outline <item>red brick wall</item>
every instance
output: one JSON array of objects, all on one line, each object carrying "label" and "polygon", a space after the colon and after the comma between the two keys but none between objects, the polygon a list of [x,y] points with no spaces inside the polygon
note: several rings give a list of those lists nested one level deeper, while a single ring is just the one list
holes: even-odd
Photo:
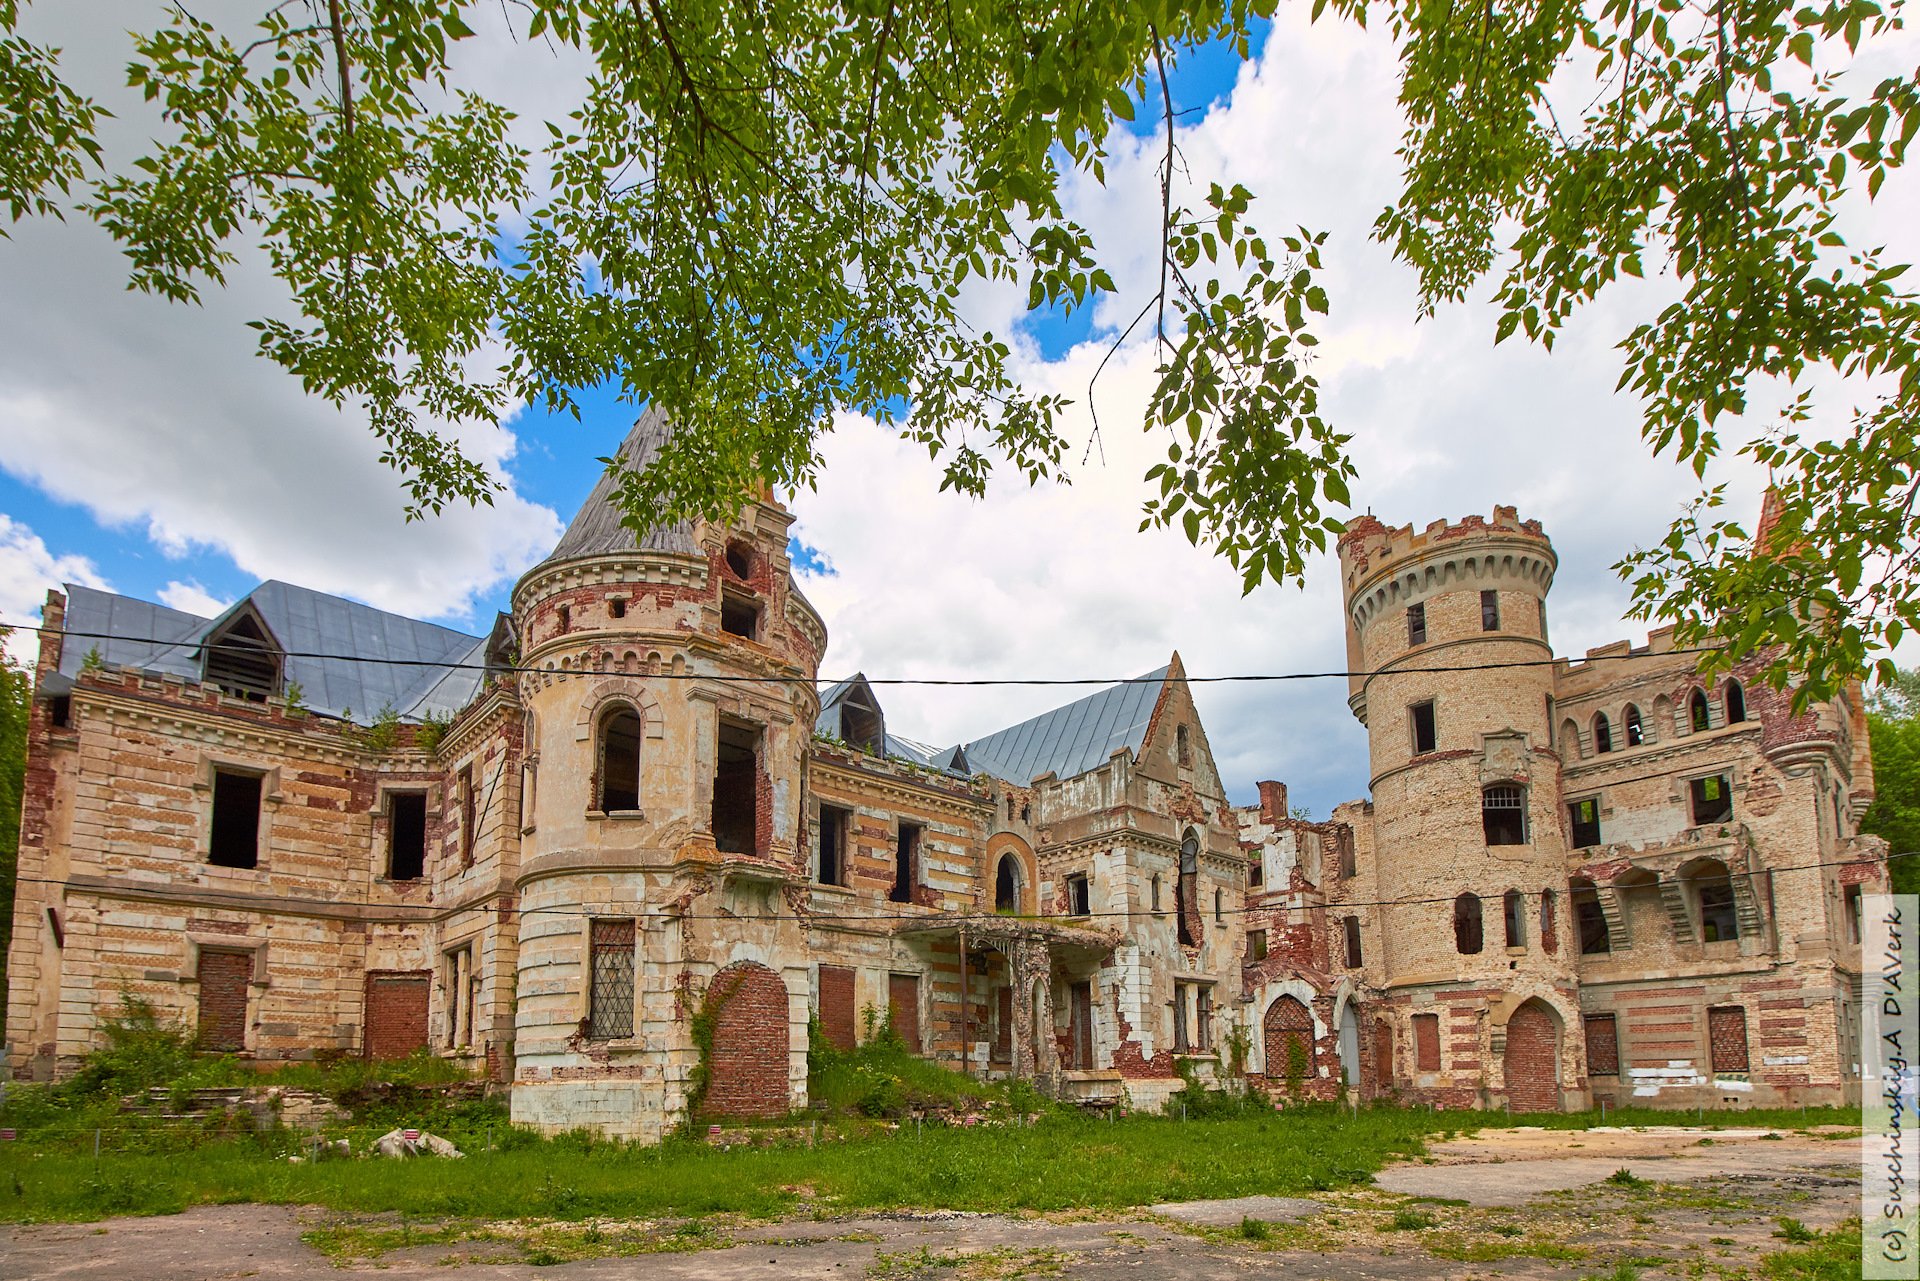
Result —
[{"label": "red brick wall", "polygon": [[199,986],[198,1038],[201,1049],[239,1052],[246,1044],[248,985],[253,971],[253,958],[250,952],[202,950],[199,955],[197,974]]},{"label": "red brick wall", "polygon": [[780,978],[765,966],[743,961],[716,974],[709,991],[710,1008],[716,1007],[705,1112],[718,1116],[777,1117],[789,1112],[788,1055],[789,1051],[788,994]]},{"label": "red brick wall", "polygon": [[400,1059],[428,1043],[428,1014],[431,974],[428,970],[367,975],[364,1053],[369,1059]]},{"label": "red brick wall", "polygon": [[1506,1086],[1510,1109],[1517,1112],[1557,1111],[1559,1107],[1557,1038],[1554,1017],[1544,1006],[1535,1001],[1528,1001],[1513,1013],[1508,1022],[1504,1060]]},{"label": "red brick wall", "polygon": [[823,1032],[829,1042],[843,1050],[853,1050],[857,1043],[856,998],[854,970],[844,967],[822,965],[819,969],[819,1016]]},{"label": "red brick wall", "polygon": [[1717,1007],[1709,1010],[1709,1032],[1711,1069],[1715,1072],[1745,1072],[1750,1069],[1745,1008],[1737,1007]]}]

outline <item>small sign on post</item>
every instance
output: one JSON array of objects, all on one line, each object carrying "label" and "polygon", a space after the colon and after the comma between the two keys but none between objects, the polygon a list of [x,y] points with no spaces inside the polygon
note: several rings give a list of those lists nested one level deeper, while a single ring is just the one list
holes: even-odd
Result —
[{"label": "small sign on post", "polygon": [[0,1128],[0,1142],[10,1142],[15,1141],[17,1137],[16,1130],[12,1128]]},{"label": "small sign on post", "polygon": [[407,1128],[402,1131],[402,1136],[404,1140],[410,1143],[418,1142],[421,1137],[421,1131],[415,1128]]}]

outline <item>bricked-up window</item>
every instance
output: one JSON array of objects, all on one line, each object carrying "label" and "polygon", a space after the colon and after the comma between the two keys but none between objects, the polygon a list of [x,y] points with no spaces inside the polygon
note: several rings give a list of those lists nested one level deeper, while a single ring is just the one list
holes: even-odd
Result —
[{"label": "bricked-up window", "polygon": [[1264,960],[1267,955],[1267,934],[1265,930],[1249,930],[1246,935],[1248,960],[1251,964]]},{"label": "bricked-up window", "polygon": [[1019,907],[1019,886],[1018,861],[1011,853],[1002,855],[997,864],[995,883],[995,909],[997,913],[1006,914],[1018,913]]},{"label": "bricked-up window", "polygon": [[1349,969],[1359,969],[1363,963],[1362,939],[1360,923],[1357,917],[1349,916],[1344,919],[1343,927],[1345,962]]},{"label": "bricked-up window", "polygon": [[1484,789],[1482,807],[1484,836],[1487,845],[1523,845],[1527,843],[1527,831],[1524,790],[1515,784],[1495,784]]},{"label": "bricked-up window", "polygon": [[1506,948],[1523,948],[1526,944],[1525,922],[1526,908],[1524,897],[1518,890],[1508,890],[1503,897],[1503,919]]},{"label": "bricked-up window", "polygon": [[1585,878],[1574,878],[1569,882],[1581,955],[1597,955],[1610,953],[1610,937],[1603,909],[1594,882]]},{"label": "bricked-up window", "polygon": [[1571,841],[1573,848],[1585,848],[1601,844],[1602,840],[1597,798],[1590,797],[1570,802],[1568,808],[1570,823]]},{"label": "bricked-up window", "polygon": [[910,1053],[919,1054],[922,1050],[919,1009],[920,979],[918,975],[897,973],[889,975],[889,1023],[905,1043]]},{"label": "bricked-up window", "polygon": [[570,606],[564,604],[557,606],[556,617],[558,633],[563,635],[570,631],[571,623],[571,615]]},{"label": "bricked-up window", "polygon": [[1497,590],[1483,590],[1480,594],[1481,624],[1483,631],[1497,631],[1500,626],[1499,600]]},{"label": "bricked-up window", "polygon": [[1553,890],[1542,890],[1540,897],[1540,934],[1542,950],[1549,955],[1557,954],[1557,943],[1555,898]]},{"label": "bricked-up window", "polygon": [[399,881],[418,879],[423,874],[426,848],[426,818],[427,798],[424,792],[390,792],[388,796],[387,812],[389,844],[387,874],[389,879]]},{"label": "bricked-up window", "polygon": [[721,627],[723,632],[751,640],[758,640],[762,611],[758,604],[745,596],[723,590],[721,605]]},{"label": "bricked-up window", "polygon": [[1685,881],[1692,891],[1698,914],[1702,940],[1708,942],[1726,941],[1738,938],[1737,914],[1731,876],[1725,864],[1717,860],[1707,859],[1691,866],[1683,873]]},{"label": "bricked-up window", "polygon": [[198,990],[197,1047],[203,1050],[233,1052],[244,1051],[248,1024],[248,991],[254,967],[252,952],[203,949],[198,954],[196,977]]},{"label": "bricked-up window", "polygon": [[1613,751],[1613,745],[1611,724],[1604,712],[1595,714],[1593,722],[1593,738],[1596,755]]},{"label": "bricked-up window", "polygon": [[1710,715],[1708,699],[1703,691],[1695,689],[1689,698],[1688,707],[1689,724],[1692,732],[1704,732],[1710,728]]},{"label": "bricked-up window", "polygon": [[596,773],[598,784],[595,808],[604,813],[639,810],[640,752],[643,729],[641,718],[629,704],[614,704],[601,716]]},{"label": "bricked-up window", "polygon": [[476,843],[477,811],[477,796],[473,769],[470,764],[461,766],[458,776],[458,787],[461,809],[460,834],[459,840],[462,866],[470,866],[473,862]]},{"label": "bricked-up window", "polygon": [[1641,714],[1636,706],[1629,704],[1624,711],[1623,718],[1626,742],[1629,747],[1642,745],[1645,741],[1645,734]]},{"label": "bricked-up window", "polygon": [[1589,1075],[1619,1075],[1619,1056],[1616,1015],[1610,1014],[1590,1014],[1585,1017],[1585,1039]]},{"label": "bricked-up window", "polygon": [[1750,1071],[1746,1011],[1741,1006],[1712,1007],[1708,1010],[1710,1065],[1715,1074],[1726,1072],[1743,1073]]},{"label": "bricked-up window", "polygon": [[1086,874],[1070,874],[1066,879],[1069,915],[1078,916],[1090,916],[1090,882]]},{"label": "bricked-up window", "polygon": [[1441,1070],[1441,1052],[1439,1032],[1439,1015],[1431,1013],[1419,1013],[1412,1016],[1416,1056],[1416,1070],[1424,1072],[1434,1072]]},{"label": "bricked-up window", "polygon": [[1425,644],[1427,637],[1426,620],[1424,603],[1410,605],[1407,609],[1407,632],[1409,645]]},{"label": "bricked-up window", "polygon": [[1726,724],[1744,723],[1747,718],[1746,704],[1743,687],[1738,681],[1730,681],[1725,696]]},{"label": "bricked-up window", "polygon": [[757,727],[723,720],[719,726],[710,823],[717,850],[722,853],[760,854],[760,732]]},{"label": "bricked-up window", "polygon": [[919,849],[923,831],[920,825],[899,821],[896,841],[894,877],[889,894],[889,900],[898,903],[912,903],[913,890],[917,880],[917,868],[919,861]]},{"label": "bricked-up window", "polygon": [[820,807],[817,834],[816,878],[821,884],[846,885],[847,853],[852,822],[852,812],[846,809],[822,803]]},{"label": "bricked-up window", "polygon": [[1412,741],[1412,749],[1415,755],[1433,752],[1437,745],[1437,727],[1434,701],[1428,700],[1409,706]]},{"label": "bricked-up window", "polygon": [[263,776],[257,773],[220,769],[213,771],[212,804],[208,861],[211,865],[249,870],[257,866]]},{"label": "bricked-up window", "polygon": [[635,1003],[635,922],[631,919],[595,919],[590,922],[590,965],[591,981],[587,1021],[589,1038],[601,1040],[632,1037]]},{"label": "bricked-up window", "polygon": [[1715,775],[1692,780],[1690,785],[1691,814],[1694,826],[1730,821],[1733,814],[1729,776]]},{"label": "bricked-up window", "polygon": [[1481,899],[1475,894],[1467,891],[1456,898],[1453,909],[1453,922],[1457,951],[1464,955],[1480,954],[1484,947],[1482,909]]}]

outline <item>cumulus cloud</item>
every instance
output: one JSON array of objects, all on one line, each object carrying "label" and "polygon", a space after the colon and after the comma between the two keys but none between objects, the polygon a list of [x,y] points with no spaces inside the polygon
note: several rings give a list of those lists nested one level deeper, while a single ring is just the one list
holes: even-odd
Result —
[{"label": "cumulus cloud", "polygon": [[[48,590],[66,581],[101,589],[110,589],[110,585],[90,559],[83,556],[52,553],[41,538],[25,525],[0,513],[0,625],[17,628],[37,626]],[[38,638],[33,632],[14,630],[6,640],[6,652],[17,661],[31,665],[38,651]]]},{"label": "cumulus cloud", "polygon": [[159,602],[173,609],[206,618],[214,618],[223,613],[233,602],[216,596],[209,592],[197,581],[176,581],[169,582],[156,593]]}]

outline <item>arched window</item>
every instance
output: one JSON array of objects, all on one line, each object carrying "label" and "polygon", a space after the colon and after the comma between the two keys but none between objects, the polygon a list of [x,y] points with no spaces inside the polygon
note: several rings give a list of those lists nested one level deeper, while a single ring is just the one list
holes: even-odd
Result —
[{"label": "arched window", "polygon": [[1612,752],[1613,748],[1611,724],[1607,716],[1603,713],[1596,713],[1593,722],[1594,745],[1596,754]]},{"label": "arched window", "polygon": [[1726,724],[1744,723],[1747,718],[1747,713],[1743,687],[1738,681],[1730,681],[1725,696]]},{"label": "arched window", "polygon": [[1315,1028],[1312,1014],[1304,1004],[1294,997],[1282,995],[1270,1006],[1263,1021],[1267,1075],[1269,1079],[1303,1080],[1317,1076],[1315,1060]]},{"label": "arched window", "polygon": [[1569,883],[1579,941],[1579,950],[1582,955],[1606,954],[1610,952],[1610,935],[1595,883],[1586,878],[1573,878]]},{"label": "arched window", "polygon": [[1691,732],[1704,732],[1710,728],[1710,720],[1709,703],[1703,690],[1695,689],[1690,696],[1688,704],[1689,723]]},{"label": "arched window", "polygon": [[1653,704],[1652,726],[1653,730],[1649,741],[1659,742],[1677,731],[1673,701],[1663,694],[1656,697]]},{"label": "arched window", "polygon": [[640,717],[630,705],[616,703],[600,717],[596,769],[595,808],[602,812],[634,811],[639,809],[639,757],[643,726]]},{"label": "arched window", "polygon": [[1482,903],[1477,895],[1467,892],[1460,895],[1454,902],[1454,928],[1457,952],[1464,955],[1478,955],[1483,949]]},{"label": "arched window", "polygon": [[1524,896],[1518,890],[1508,890],[1503,899],[1503,911],[1505,938],[1505,947],[1520,948],[1526,945],[1525,917],[1526,907]]},{"label": "arched window", "polygon": [[734,540],[727,545],[725,551],[725,560],[727,567],[736,578],[745,581],[752,578],[757,558],[751,545],[741,540]]},{"label": "arched window", "polygon": [[1019,892],[1018,861],[1012,853],[1002,855],[997,866],[995,896],[995,910],[1000,913],[1009,914],[1017,912],[1019,908]]},{"label": "arched window", "polygon": [[1731,876],[1726,865],[1717,859],[1702,859],[1682,870],[1680,878],[1693,900],[1702,942],[1718,942],[1739,938],[1737,913]]},{"label": "arched window", "polygon": [[1214,912],[1216,923],[1224,923],[1224,894],[1222,890],[1216,889],[1215,893]]},{"label": "arched window", "polygon": [[1623,719],[1627,747],[1641,746],[1646,740],[1641,715],[1637,707],[1629,703],[1624,712]]},{"label": "arched window", "polygon": [[1491,845],[1523,845],[1527,843],[1527,832],[1524,790],[1517,785],[1508,783],[1489,786],[1483,790],[1483,825],[1486,844]]},{"label": "arched window", "polygon": [[1581,757],[1581,736],[1576,722],[1569,718],[1562,722],[1559,734],[1559,749],[1563,761],[1571,761]]},{"label": "arched window", "polygon": [[1151,879],[1150,888],[1150,900],[1151,910],[1157,913],[1161,910],[1161,877],[1156,873]]},{"label": "arched window", "polygon": [[1183,838],[1180,848],[1179,876],[1176,885],[1176,899],[1175,906],[1178,941],[1184,945],[1198,945],[1200,919],[1197,894],[1199,839],[1190,828]]}]

